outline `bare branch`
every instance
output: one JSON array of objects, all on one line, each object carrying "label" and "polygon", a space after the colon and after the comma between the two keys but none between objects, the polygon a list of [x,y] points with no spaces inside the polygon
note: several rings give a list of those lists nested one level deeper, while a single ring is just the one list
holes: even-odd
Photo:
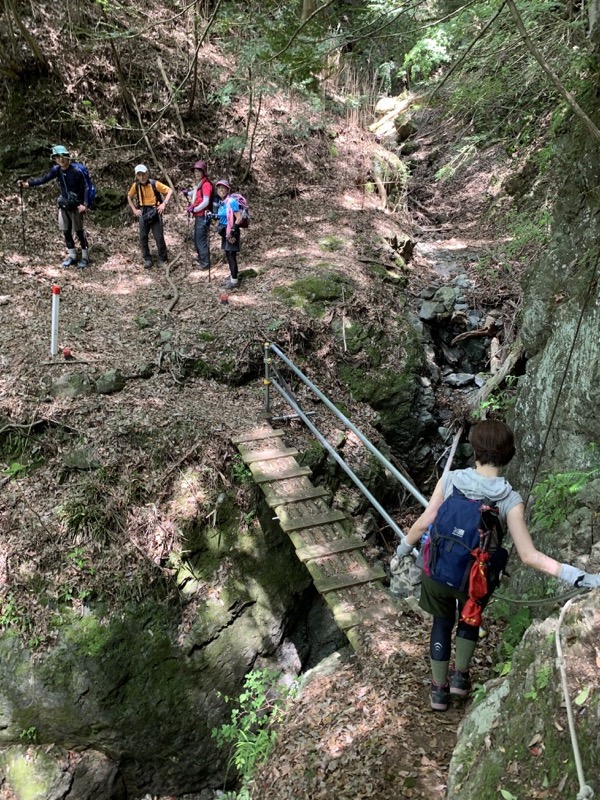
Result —
[{"label": "bare branch", "polygon": [[284,47],[270,58],[263,63],[267,64],[271,63],[278,58],[289,49],[299,34],[310,21],[321,12],[333,4],[337,0],[328,0],[323,5],[318,8],[301,23],[294,32]]},{"label": "bare branch", "polygon": [[600,131],[598,128],[577,102],[575,98],[564,86],[548,65],[541,54],[532,41],[527,32],[522,19],[515,5],[514,0],[505,0],[513,17],[516,26],[522,38],[525,45],[536,61],[552,83],[560,95],[567,103],[573,111],[583,122],[595,139],[600,140]]},{"label": "bare branch", "polygon": [[496,12],[471,43],[458,61],[453,64],[451,68],[429,96],[430,101],[435,95],[445,84],[456,70],[465,60],[470,52],[478,41],[482,39],[498,17],[506,4],[506,0],[504,0]]}]

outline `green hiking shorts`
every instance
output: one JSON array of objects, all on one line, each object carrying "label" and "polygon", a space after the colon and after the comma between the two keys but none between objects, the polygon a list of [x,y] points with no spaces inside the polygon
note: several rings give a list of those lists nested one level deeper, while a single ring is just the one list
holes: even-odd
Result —
[{"label": "green hiking shorts", "polygon": [[426,576],[428,575],[422,574],[420,599],[419,604],[422,609],[436,617],[450,618],[455,621],[456,616],[457,600],[460,608],[464,605],[468,598],[468,594],[454,589],[439,583]]}]

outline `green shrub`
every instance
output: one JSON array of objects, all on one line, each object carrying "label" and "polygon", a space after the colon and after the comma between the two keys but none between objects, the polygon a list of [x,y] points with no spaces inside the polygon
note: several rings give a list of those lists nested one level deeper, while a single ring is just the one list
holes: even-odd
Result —
[{"label": "green shrub", "polygon": [[[233,746],[229,764],[234,765],[242,781],[243,787],[249,782],[257,766],[265,762],[273,748],[277,736],[273,726],[282,719],[287,698],[295,691],[278,682],[279,674],[271,670],[257,670],[247,673],[244,682],[244,689],[236,701],[219,693],[226,703],[236,703],[231,712],[230,722],[212,730],[212,735],[220,747]],[[237,796],[240,800],[244,795],[238,792]]]}]

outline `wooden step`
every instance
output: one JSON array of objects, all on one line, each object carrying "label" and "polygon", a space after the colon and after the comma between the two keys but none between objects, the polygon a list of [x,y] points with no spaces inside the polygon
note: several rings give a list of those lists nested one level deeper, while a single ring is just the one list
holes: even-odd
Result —
[{"label": "wooden step", "polygon": [[267,482],[284,480],[297,477],[306,476],[312,474],[310,467],[305,466],[303,467],[297,466],[286,470],[281,470],[277,473],[268,474],[261,471],[254,473],[253,471],[253,480],[258,484]]},{"label": "wooden step", "polygon": [[299,454],[299,451],[295,448],[287,448],[279,449],[275,448],[256,451],[248,451],[240,447],[239,449],[243,460],[246,464],[250,464],[262,461],[268,461],[280,458],[293,457]]},{"label": "wooden step", "polygon": [[362,584],[370,582],[379,581],[386,577],[385,569],[380,568],[375,568],[371,569],[365,569],[349,574],[343,574],[322,578],[314,578],[315,586],[320,593],[324,593]]},{"label": "wooden step", "polygon": [[319,514],[314,514],[296,518],[289,518],[284,512],[278,515],[281,528],[286,532],[299,530],[307,528],[315,527],[341,521],[347,519],[346,515],[340,511],[335,510]]},{"label": "wooden step", "polygon": [[265,439],[285,436],[284,435],[284,430],[280,429],[262,429],[231,437],[231,442],[236,445],[249,442],[258,441]]},{"label": "wooden step", "polygon": [[317,558],[321,558],[340,553],[365,548],[365,542],[361,539],[353,537],[342,539],[338,539],[327,543],[303,547],[296,549],[296,554],[299,559],[304,562]]},{"label": "wooden step", "polygon": [[288,495],[266,495],[266,502],[271,508],[275,508],[278,506],[326,496],[329,494],[328,490],[321,487],[313,487],[295,492],[292,492]]}]

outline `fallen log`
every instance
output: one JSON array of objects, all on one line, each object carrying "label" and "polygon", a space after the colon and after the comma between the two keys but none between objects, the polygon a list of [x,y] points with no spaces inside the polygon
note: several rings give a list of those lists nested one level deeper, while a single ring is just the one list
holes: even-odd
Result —
[{"label": "fallen log", "polygon": [[473,411],[479,407],[489,396],[505,379],[511,372],[517,362],[523,354],[524,348],[521,338],[518,335],[511,347],[509,352],[505,360],[496,373],[490,377],[474,396],[470,404]]}]

